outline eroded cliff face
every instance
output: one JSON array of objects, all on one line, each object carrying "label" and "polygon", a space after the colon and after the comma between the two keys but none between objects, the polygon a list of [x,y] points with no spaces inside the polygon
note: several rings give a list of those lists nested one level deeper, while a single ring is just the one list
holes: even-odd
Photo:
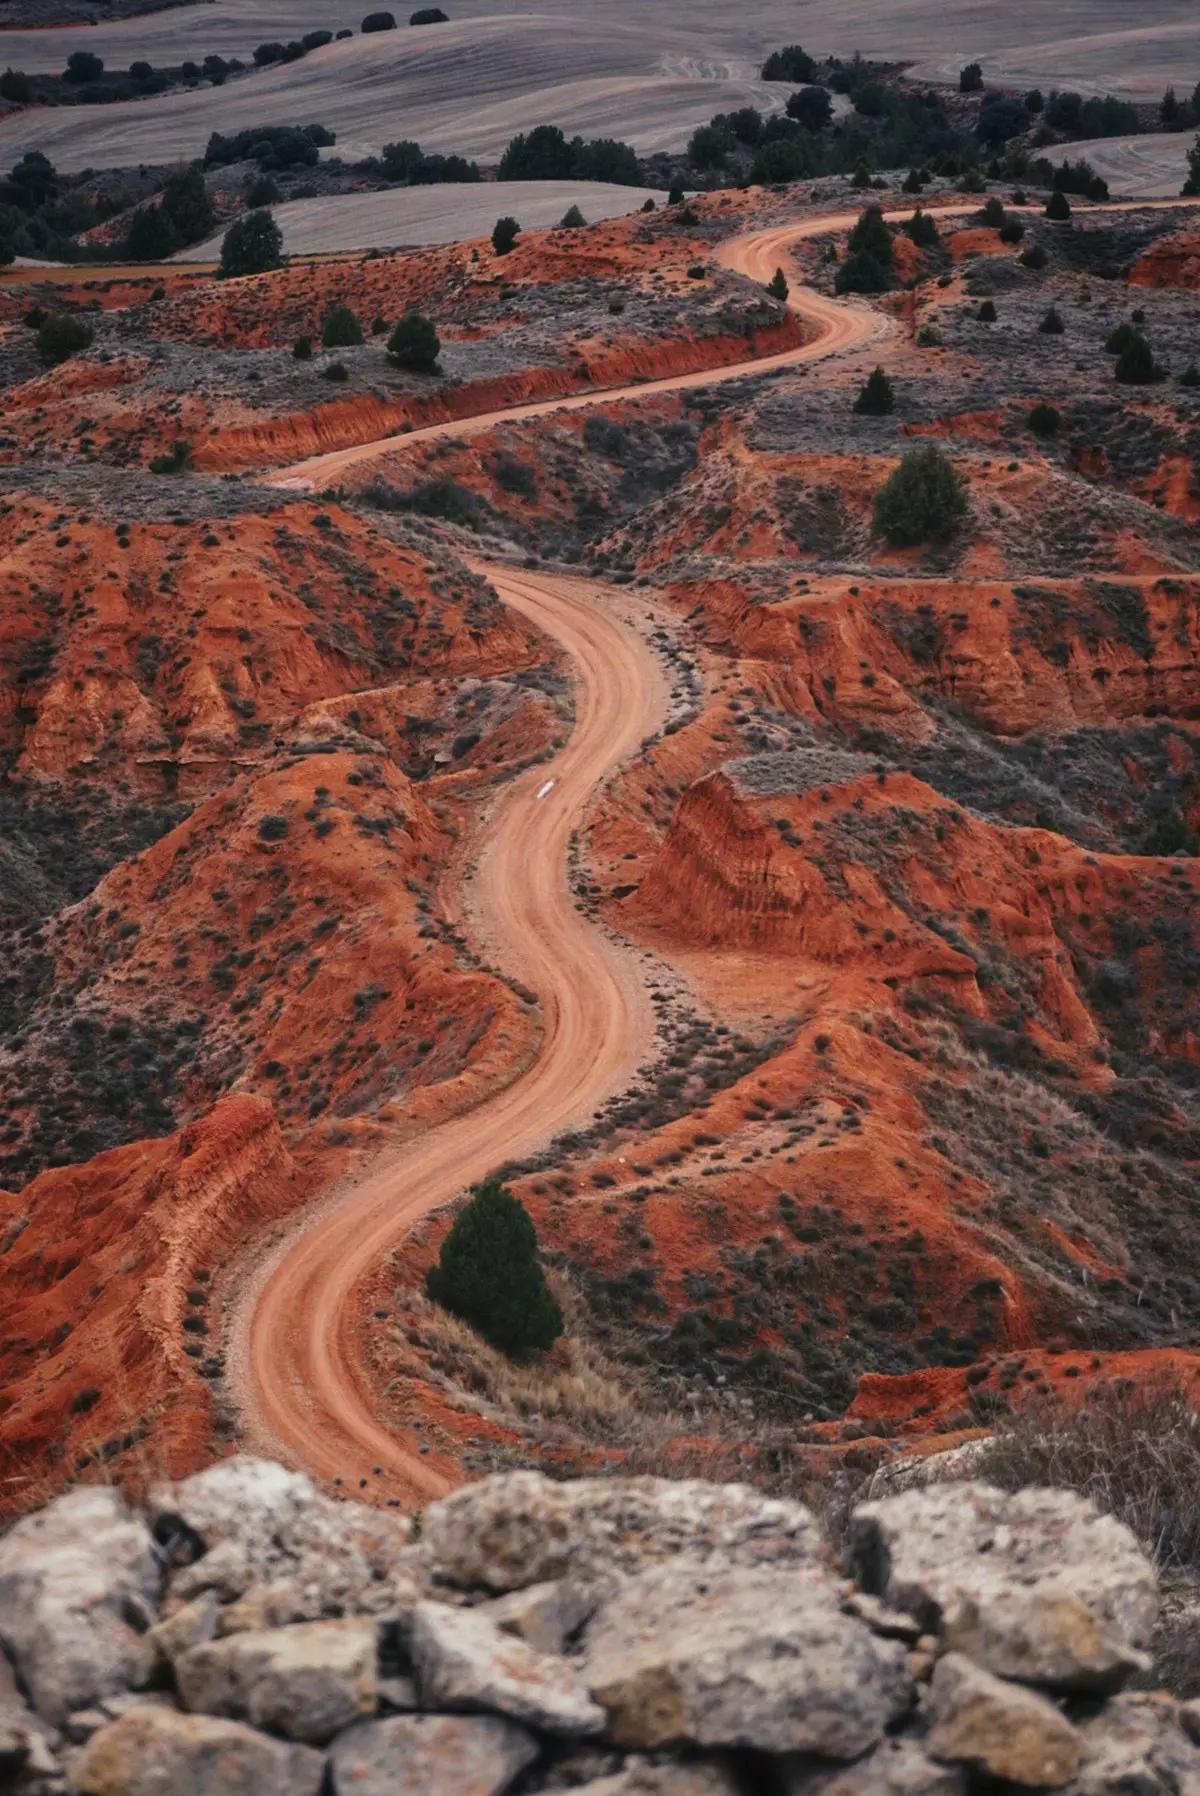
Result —
[{"label": "eroded cliff face", "polygon": [[0,1352],[0,1450],[5,1462],[5,1508],[24,1508],[39,1488],[54,1488],[94,1465],[135,1463],[179,1471],[202,1463],[211,1449],[214,1418],[210,1383],[222,1364],[211,1273],[229,1251],[303,1201],[310,1187],[284,1143],[269,1100],[231,1094],[174,1135],[112,1150],[84,1164],[49,1170],[17,1193],[0,1194],[4,1235],[3,1348]]}]

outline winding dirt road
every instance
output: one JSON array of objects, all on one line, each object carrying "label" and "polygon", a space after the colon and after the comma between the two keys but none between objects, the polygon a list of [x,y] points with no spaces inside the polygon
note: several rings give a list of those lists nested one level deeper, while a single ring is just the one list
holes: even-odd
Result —
[{"label": "winding dirt road", "polygon": [[[540,1055],[520,1079],[469,1114],[432,1130],[357,1187],[299,1220],[245,1283],[232,1316],[228,1356],[247,1431],[261,1446],[327,1480],[354,1482],[380,1466],[369,1492],[417,1506],[447,1490],[445,1477],[377,1419],[357,1334],[356,1288],[418,1221],[504,1161],[528,1154],[564,1127],[580,1122],[630,1077],[652,1044],[654,1025],[648,998],[631,961],[576,910],[567,877],[568,838],[603,782],[664,719],[666,692],[657,662],[642,637],[617,618],[620,596],[585,582],[480,564],[501,597],[561,644],[573,665],[576,721],[570,741],[554,761],[534,769],[501,797],[487,828],[472,895],[498,961],[538,993],[547,1025]],[[317,457],[269,476],[272,485],[295,490],[322,489],[351,465],[439,436],[475,434],[502,422],[713,384],[808,362],[869,344],[895,329],[890,319],[860,303],[833,300],[806,287],[787,253],[796,240],[853,224],[855,213],[795,223],[730,241],[717,252],[723,265],[764,284],[781,265],[791,280],[790,307],[815,330],[811,342],[780,355],[704,372],[456,421]]]},{"label": "winding dirt road", "polygon": [[[377,1419],[356,1333],[355,1289],[416,1222],[506,1160],[524,1156],[568,1125],[578,1124],[630,1077],[654,1038],[650,1005],[632,962],[576,910],[567,879],[568,838],[603,782],[662,721],[666,694],[658,665],[643,639],[617,615],[628,599],[585,582],[480,565],[502,598],[561,644],[573,664],[577,722],[569,742],[554,761],[529,772],[500,798],[486,829],[472,896],[500,963],[538,992],[547,1024],[540,1056],[513,1084],[469,1114],[432,1130],[347,1195],[332,1197],[321,1212],[302,1217],[244,1286],[233,1318],[229,1345],[232,1376],[249,1433],[260,1445],[322,1477],[355,1481],[379,1465],[386,1477],[369,1488],[415,1506],[445,1491],[446,1479]],[[477,433],[505,421],[736,380],[863,347],[896,329],[890,319],[860,303],[832,300],[805,287],[787,252],[797,240],[850,226],[856,213],[803,221],[730,241],[717,252],[723,265],[765,283],[780,265],[791,278],[790,306],[817,332],[812,341],[782,355],[701,373],[463,419],[329,454],[272,475],[272,484],[297,489],[322,488],[349,466],[428,438]],[[977,209],[975,201],[940,210],[958,216]]]},{"label": "winding dirt road", "polygon": [[667,690],[658,664],[639,634],[618,619],[589,584],[483,567],[502,599],[562,643],[575,668],[576,724],[570,740],[554,761],[533,769],[503,795],[485,835],[473,888],[474,905],[487,920],[491,948],[508,970],[538,992],[545,1019],[543,1050],[526,1074],[468,1116],[435,1128],[277,1249],[243,1296],[234,1329],[233,1357],[250,1369],[250,1431],[322,1478],[359,1476],[378,1464],[390,1476],[380,1492],[423,1501],[445,1489],[445,1480],[376,1420],[355,1337],[354,1288],[418,1219],[494,1168],[582,1117],[627,1080],[653,1039],[654,1021],[644,989],[611,942],[576,910],[567,875],[568,837],[602,781],[664,718]]}]

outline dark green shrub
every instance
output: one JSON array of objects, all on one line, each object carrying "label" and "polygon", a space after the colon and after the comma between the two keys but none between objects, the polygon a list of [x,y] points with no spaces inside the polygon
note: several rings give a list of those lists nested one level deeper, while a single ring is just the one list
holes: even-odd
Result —
[{"label": "dark green shrub", "polygon": [[1132,323],[1124,321],[1111,332],[1104,345],[1106,352],[1111,355],[1120,355],[1127,347],[1137,333]]},{"label": "dark green shrub", "polygon": [[833,105],[832,97],[825,88],[814,85],[803,87],[789,97],[786,108],[787,116],[794,119],[807,131],[818,134],[832,119]]},{"label": "dark green shrub", "polygon": [[293,358],[297,361],[307,361],[312,359],[313,349],[311,338],[302,335],[295,340],[292,351]]},{"label": "dark green shrub", "polygon": [[536,1229],[524,1206],[498,1179],[489,1179],[476,1189],[455,1220],[442,1245],[438,1263],[428,1271],[428,1296],[476,1329],[497,1349],[510,1355],[550,1347],[563,1331],[562,1313],[547,1284],[539,1259]]},{"label": "dark green shrub", "polygon": [[892,287],[892,279],[889,269],[883,266],[871,255],[865,253],[853,254],[839,267],[835,276],[835,291],[840,294],[848,293],[875,294],[887,291]]},{"label": "dark green shrub", "polygon": [[762,70],[762,79],[769,82],[776,81],[792,83],[796,85],[815,81],[818,72],[816,61],[798,45],[790,45],[768,56]]},{"label": "dark green shrub", "polygon": [[847,246],[849,255],[862,254],[869,255],[884,268],[890,268],[893,262],[894,250],[892,235],[884,219],[881,208],[877,205],[870,205],[864,209],[849,236]]},{"label": "dark green shrub", "polygon": [[567,211],[560,222],[560,229],[577,229],[586,227],[587,221],[578,205],[572,205]]},{"label": "dark green shrub", "polygon": [[855,403],[854,410],[857,414],[873,416],[887,415],[894,410],[895,402],[893,385],[881,367],[876,367],[863,386]]},{"label": "dark green shrub", "polygon": [[492,244],[494,252],[499,256],[504,256],[510,253],[514,248],[521,229],[517,220],[510,216],[504,216],[497,220],[492,233]]},{"label": "dark green shrub", "polygon": [[1191,389],[1200,387],[1200,370],[1194,361],[1188,367],[1179,377],[1180,386]]},{"label": "dark green shrub", "polygon": [[396,21],[394,15],[388,11],[376,11],[366,16],[363,20],[360,28],[363,34],[369,34],[396,29]]},{"label": "dark green shrub", "polygon": [[1147,835],[1142,845],[1142,854],[1154,856],[1170,856],[1183,853],[1194,857],[1200,850],[1200,842],[1195,831],[1177,810],[1172,810],[1159,819]]},{"label": "dark green shrub", "polygon": [[1029,427],[1034,434],[1043,437],[1050,437],[1056,434],[1060,427],[1061,419],[1060,414],[1055,407],[1045,402],[1040,402],[1028,413],[1027,422]]},{"label": "dark green shrub", "polygon": [[1039,270],[1047,266],[1048,258],[1046,250],[1042,245],[1035,243],[1024,250],[1019,258],[1021,265],[1029,269]]},{"label": "dark green shrub", "polygon": [[1023,220],[1009,217],[1005,221],[998,232],[1000,241],[1008,245],[1013,245],[1022,241],[1026,233],[1026,227]]},{"label": "dark green shrub", "polygon": [[104,62],[90,51],[77,51],[68,56],[64,78],[73,84],[80,85],[95,82],[102,77],[104,70]]},{"label": "dark green shrub", "polygon": [[1063,335],[1065,331],[1065,325],[1062,317],[1055,306],[1051,305],[1040,322],[1038,329],[1041,334],[1052,335]]},{"label": "dark green shrub", "polygon": [[177,475],[188,471],[192,457],[192,445],[184,439],[176,439],[169,454],[153,457],[149,465],[151,473],[162,475]]},{"label": "dark green shrub", "polygon": [[734,147],[733,133],[722,126],[710,124],[699,127],[689,139],[687,154],[693,167],[703,170],[724,169],[728,152]]},{"label": "dark green shrub", "polygon": [[321,372],[323,378],[334,383],[345,383],[349,377],[348,371],[342,362],[333,362],[326,365]]},{"label": "dark green shrub", "polygon": [[1047,202],[1045,209],[1045,215],[1048,219],[1060,222],[1069,220],[1072,215],[1071,207],[1065,193],[1060,189],[1055,189]]},{"label": "dark green shrub", "polygon": [[993,323],[997,321],[997,310],[993,300],[985,299],[980,305],[976,315],[977,321],[985,323]]},{"label": "dark green shrub", "polygon": [[356,315],[348,305],[340,303],[333,306],[325,318],[322,328],[322,344],[325,349],[352,347],[363,344],[363,334],[361,325]]},{"label": "dark green shrub", "polygon": [[1149,343],[1141,333],[1135,329],[1118,358],[1114,371],[1115,380],[1124,384],[1149,384],[1165,378],[1164,371],[1156,362]]},{"label": "dark green shrub", "polygon": [[784,302],[788,298],[790,289],[782,268],[778,268],[767,286],[767,290],[777,301]]},{"label": "dark green shrub", "polygon": [[261,174],[248,180],[246,188],[246,203],[250,209],[259,209],[276,204],[280,199],[280,189],[271,175]]},{"label": "dark green shrub", "polygon": [[437,366],[441,345],[435,326],[430,319],[418,313],[410,313],[397,323],[388,342],[388,354],[391,361],[405,371],[424,374],[434,372]]},{"label": "dark green shrub", "polygon": [[678,184],[674,184],[669,191],[667,203],[670,206],[682,205],[685,200],[685,190]]},{"label": "dark green shrub", "polygon": [[937,248],[941,241],[940,235],[934,216],[925,213],[919,205],[904,227],[905,232],[914,244],[922,248]]},{"label": "dark green shrub", "polygon": [[976,61],[966,65],[960,70],[959,85],[960,91],[964,93],[978,92],[983,90],[983,77],[981,65]]},{"label": "dark green shrub", "polygon": [[283,840],[289,834],[289,826],[288,821],[284,816],[277,814],[268,814],[261,819],[258,829],[259,839],[269,842],[275,842]]},{"label": "dark green shrub", "polygon": [[45,318],[38,329],[37,346],[39,357],[46,366],[57,365],[86,350],[93,342],[93,330],[82,318],[69,314],[52,314]]},{"label": "dark green shrub", "polygon": [[272,214],[266,210],[251,212],[233,223],[223,238],[219,273],[222,278],[233,278],[261,274],[282,266],[282,234]]},{"label": "dark green shrub", "polygon": [[449,22],[448,15],[439,7],[434,6],[419,9],[411,14],[409,20],[409,26],[421,26]]},{"label": "dark green shrub", "polygon": [[895,547],[911,546],[926,541],[941,542],[949,539],[967,510],[967,488],[948,457],[934,443],[924,443],[908,450],[875,499],[873,528]]},{"label": "dark green shrub", "polygon": [[1004,206],[999,197],[991,194],[988,198],[979,215],[979,222],[989,227],[998,229],[1004,224],[1006,217]]}]

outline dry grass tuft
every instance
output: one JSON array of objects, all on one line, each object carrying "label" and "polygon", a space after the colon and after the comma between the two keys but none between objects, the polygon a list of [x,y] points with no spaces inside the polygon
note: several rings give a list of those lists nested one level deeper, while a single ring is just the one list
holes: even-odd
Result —
[{"label": "dry grass tuft", "polygon": [[1200,1576],[1200,1416],[1179,1381],[1164,1379],[1138,1386],[1124,1379],[1090,1389],[1085,1401],[1032,1404],[1016,1415],[981,1462],[978,1475],[1006,1489],[1046,1484],[1078,1491],[1131,1528],[1163,1572]]}]

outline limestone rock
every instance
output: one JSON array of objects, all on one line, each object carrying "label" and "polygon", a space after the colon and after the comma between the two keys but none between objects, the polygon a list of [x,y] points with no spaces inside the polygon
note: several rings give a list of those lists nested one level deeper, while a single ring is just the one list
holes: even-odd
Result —
[{"label": "limestone rock", "polygon": [[220,1604],[216,1592],[210,1589],[176,1611],[172,1616],[150,1628],[142,1641],[143,1650],[134,1682],[139,1686],[151,1683],[163,1669],[170,1668],[183,1653],[215,1638],[220,1614]]},{"label": "limestone rock", "polygon": [[1008,1494],[983,1484],[963,1483],[913,1491],[859,1506],[852,1520],[849,1565],[865,1589],[914,1615],[927,1629],[939,1631],[944,1644],[1000,1675],[1059,1690],[1102,1692],[1116,1689],[1148,1662],[1138,1648],[1149,1636],[1159,1606],[1153,1569],[1130,1531],[1073,1492],[1032,1488]]},{"label": "limestone rock", "polygon": [[165,1708],[142,1706],[94,1735],[79,1754],[69,1773],[69,1788],[83,1796],[317,1796],[324,1774],[324,1757],[310,1748],[273,1740],[237,1722],[196,1715],[184,1715]]},{"label": "limestone rock", "polygon": [[612,1738],[620,1744],[648,1749],[682,1742],[711,1747],[752,1747],[775,1753],[803,1751],[853,1759],[878,1741],[885,1725],[907,1708],[912,1692],[902,1643],[877,1639],[862,1622],[841,1612],[839,1587],[818,1567],[705,1569],[681,1563],[654,1567],[627,1581],[591,1624],[586,1635],[586,1672],[593,1694],[608,1712]]},{"label": "limestone rock", "polygon": [[376,1711],[378,1690],[378,1626],[371,1619],[305,1623],[260,1633],[243,1633],[192,1648],[176,1661],[174,1674],[185,1707],[215,1715],[243,1718],[293,1739],[323,1744],[341,1729]]},{"label": "limestone rock", "polygon": [[1067,1786],[1064,1796],[1200,1796],[1200,1749],[1183,1726],[1185,1706],[1161,1694],[1124,1693],[1109,1701],[1094,1717],[1079,1726],[1083,1752],[1077,1778]]},{"label": "limestone rock", "polygon": [[476,1612],[484,1615],[504,1632],[513,1634],[540,1653],[561,1654],[568,1640],[575,1635],[595,1610],[598,1600],[597,1594],[571,1582],[559,1580],[531,1586],[524,1590],[512,1592],[480,1607]]},{"label": "limestone rock", "polygon": [[975,1478],[981,1463],[995,1445],[990,1437],[963,1442],[959,1446],[928,1454],[906,1454],[884,1462],[874,1473],[867,1488],[867,1498],[872,1501],[914,1489],[924,1489],[934,1485]]},{"label": "limestone rock", "polygon": [[925,1745],[933,1756],[1030,1788],[1056,1788],[1070,1781],[1080,1766],[1081,1743],[1078,1733],[1056,1706],[1039,1693],[999,1679],[961,1654],[950,1652],[939,1661],[932,1678],[929,1713],[932,1725]]},{"label": "limestone rock", "polygon": [[38,1513],[20,1520],[0,1542],[0,1640],[12,1657],[35,1709],[56,1725],[102,1697],[128,1687],[139,1661],[141,1634],[152,1622],[161,1573],[149,1529],[126,1508],[118,1493],[106,1487],[86,1486],[69,1492]]},{"label": "limestone rock", "polygon": [[967,1777],[961,1767],[936,1764],[917,1742],[902,1738],[885,1739],[871,1754],[849,1767],[813,1772],[813,1761],[806,1756],[799,1761],[782,1761],[780,1767],[780,1796],[967,1796]]},{"label": "limestone rock", "polygon": [[405,1715],[357,1725],[338,1737],[329,1753],[334,1796],[400,1796],[400,1792],[453,1792],[453,1796],[498,1796],[538,1754],[538,1744],[521,1728],[499,1717],[431,1715]]},{"label": "limestone rock", "polygon": [[654,1764],[647,1761],[639,1761],[631,1764],[619,1773],[586,1783],[578,1788],[578,1796],[739,1796],[744,1786],[720,1763],[691,1762],[684,1764]]},{"label": "limestone rock", "polygon": [[229,1602],[243,1595],[255,1580],[255,1571],[242,1546],[232,1539],[220,1542],[195,1563],[178,1569],[169,1579],[167,1608],[173,1598],[177,1604],[186,1604],[207,1590],[213,1590],[221,1601]]},{"label": "limestone rock", "polygon": [[221,1579],[238,1581],[236,1612],[222,1616],[222,1632],[260,1629],[351,1613],[392,1614],[417,1600],[421,1555],[412,1546],[412,1525],[408,1518],[363,1506],[337,1503],[323,1496],[308,1478],[268,1462],[241,1456],[225,1460],[182,1482],[156,1488],[151,1497],[160,1526],[176,1522],[194,1533],[211,1551],[172,1580],[172,1592],[195,1594],[206,1585],[206,1562],[222,1552]]},{"label": "limestone rock", "polygon": [[910,1615],[902,1611],[891,1609],[876,1597],[856,1590],[844,1599],[842,1606],[846,1613],[854,1615],[867,1624],[873,1632],[887,1638],[899,1639],[916,1646],[921,1637],[921,1626]]},{"label": "limestone rock", "polygon": [[802,1505],[768,1498],[746,1486],[640,1478],[610,1482],[593,1479],[555,1483],[531,1471],[500,1475],[466,1486],[425,1511],[421,1546],[434,1574],[455,1586],[505,1592],[569,1576],[579,1583],[610,1589],[618,1576],[679,1555],[748,1566],[816,1557],[821,1548],[814,1518]]},{"label": "limestone rock", "polygon": [[411,1648],[422,1704],[427,1707],[500,1713],[549,1734],[568,1738],[589,1736],[603,1731],[605,1716],[565,1661],[537,1652],[513,1636],[502,1632],[482,1612],[425,1602],[414,1611]]}]

